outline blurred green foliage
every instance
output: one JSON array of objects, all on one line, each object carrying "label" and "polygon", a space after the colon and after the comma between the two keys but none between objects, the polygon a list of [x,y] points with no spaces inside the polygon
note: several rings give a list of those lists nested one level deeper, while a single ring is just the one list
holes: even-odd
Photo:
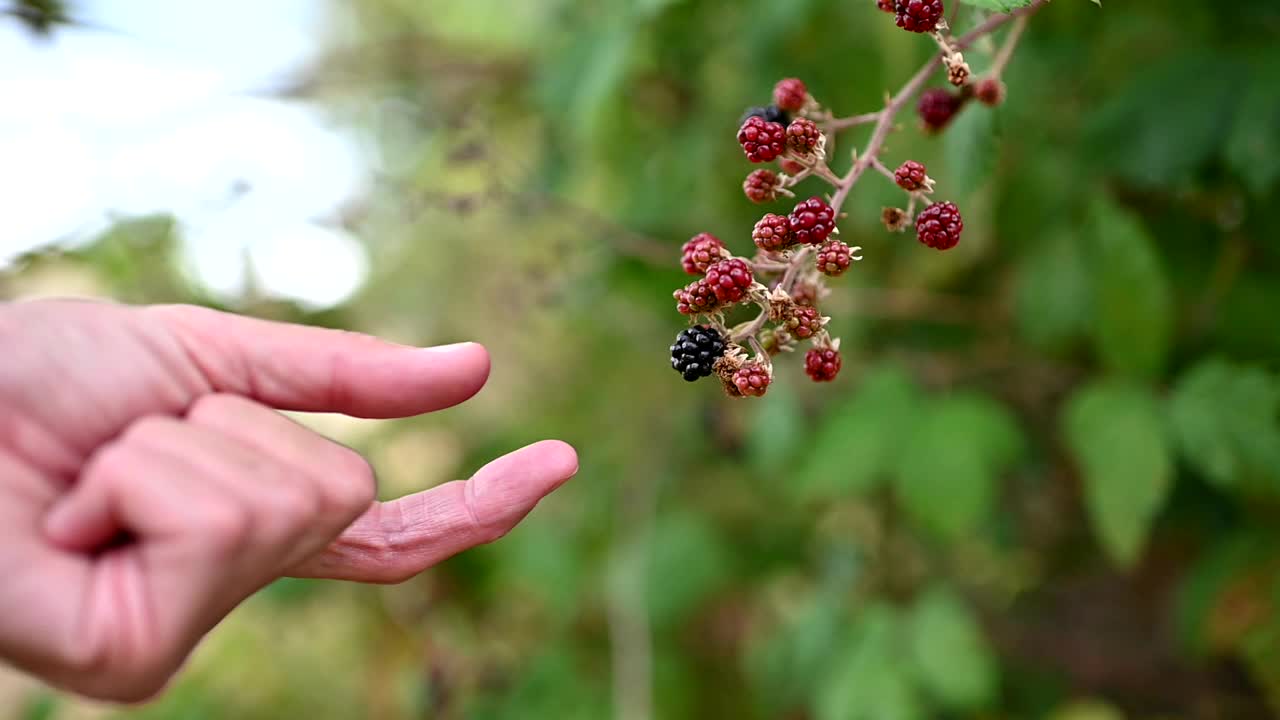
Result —
[{"label": "blurred green foliage", "polygon": [[[1006,75],[1010,100],[996,111],[972,106],[942,138],[923,137],[906,114],[885,160],[921,159],[965,214],[965,242],[943,255],[880,228],[878,214],[899,192],[872,176],[853,192],[841,230],[866,256],[822,307],[845,344],[845,372],[831,388],[807,383],[795,358],[781,358],[775,385],[763,401],[729,401],[711,381],[688,387],[667,369],[666,347],[683,322],[671,307],[681,241],[710,230],[744,253],[759,212],[740,195],[747,166],[732,136],[743,107],[764,102],[778,77],[801,76],[821,101],[844,115],[872,110],[929,56],[930,41],[898,30],[869,0],[578,0],[433,2],[363,0],[351,4],[311,92],[378,142],[379,187],[349,222],[369,244],[374,274],[359,298],[321,316],[248,297],[234,310],[378,333],[409,342],[481,339],[496,356],[491,387],[465,409],[338,434],[375,458],[389,496],[468,472],[492,455],[541,436],[565,437],[582,450],[582,474],[502,542],[466,554],[399,588],[362,588],[287,581],[271,587],[218,630],[171,693],[154,706],[120,714],[139,718],[812,718],[816,720],[1262,718],[1280,713],[1280,220],[1280,6],[1272,0],[1056,1],[1035,17]],[[51,267],[88,276],[108,293],[132,301],[209,301],[172,267],[173,224],[156,218],[127,221],[80,253],[35,259],[0,286],[12,295]],[[74,717],[78,709],[35,695],[18,717]],[[981,43],[966,55],[980,73],[996,46]],[[954,25],[972,27],[982,14],[962,6]],[[836,157],[865,138],[841,137]]]}]

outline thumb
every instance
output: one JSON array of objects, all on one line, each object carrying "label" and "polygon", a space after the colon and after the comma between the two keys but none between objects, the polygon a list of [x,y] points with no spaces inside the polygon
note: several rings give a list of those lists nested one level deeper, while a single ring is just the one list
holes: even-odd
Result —
[{"label": "thumb", "polygon": [[488,352],[475,342],[428,348],[413,348],[356,333],[254,319],[194,306],[168,305],[143,309],[163,323],[216,392],[239,394],[278,409],[339,413],[368,418],[406,417],[449,407],[469,399],[485,384],[489,370]]}]

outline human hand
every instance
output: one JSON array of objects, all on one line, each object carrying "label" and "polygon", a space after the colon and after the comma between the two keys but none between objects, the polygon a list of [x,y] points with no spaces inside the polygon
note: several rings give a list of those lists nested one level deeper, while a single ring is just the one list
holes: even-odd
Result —
[{"label": "human hand", "polygon": [[281,575],[384,583],[400,582],[453,554],[503,536],[543,498],[578,470],[573,448],[555,440],[538,443],[491,462],[471,477],[389,502],[376,503],[374,474],[361,456],[296,424],[274,410],[333,411],[360,417],[404,417],[445,408],[469,399],[486,381],[489,362],[485,349],[473,343],[418,350],[344,332],[266,322],[188,306],[131,307],[74,300],[0,304],[0,650],[0,657],[63,688],[96,698],[131,703],[157,694],[203,636],[244,599]]}]

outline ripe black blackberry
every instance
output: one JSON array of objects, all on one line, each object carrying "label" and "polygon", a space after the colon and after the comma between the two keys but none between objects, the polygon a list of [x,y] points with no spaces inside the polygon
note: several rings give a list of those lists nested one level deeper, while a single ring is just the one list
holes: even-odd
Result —
[{"label": "ripe black blackberry", "polygon": [[709,326],[697,325],[686,329],[679,334],[670,349],[671,355],[671,366],[688,382],[712,375],[714,362],[723,355],[725,350],[725,342],[719,331]]},{"label": "ripe black blackberry", "polygon": [[751,117],[759,117],[765,121],[778,123],[786,127],[791,121],[791,117],[789,113],[775,105],[770,105],[761,107],[751,107],[746,110],[739,120],[739,127],[743,124]]}]

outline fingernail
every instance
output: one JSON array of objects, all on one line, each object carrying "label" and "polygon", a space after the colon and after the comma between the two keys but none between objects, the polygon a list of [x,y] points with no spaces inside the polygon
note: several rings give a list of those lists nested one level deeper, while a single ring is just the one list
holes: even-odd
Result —
[{"label": "fingernail", "polygon": [[420,348],[423,352],[438,353],[449,353],[470,346],[475,346],[479,344],[470,341],[443,345]]}]

